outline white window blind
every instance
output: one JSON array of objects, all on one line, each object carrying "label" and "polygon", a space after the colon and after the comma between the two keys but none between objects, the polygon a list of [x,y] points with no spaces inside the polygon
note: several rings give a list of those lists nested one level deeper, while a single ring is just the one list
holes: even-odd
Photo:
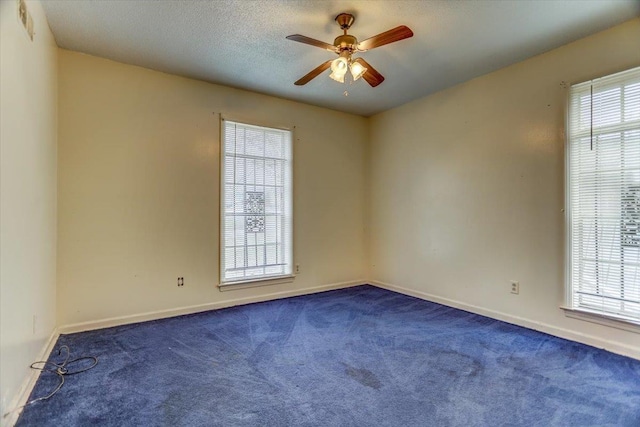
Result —
[{"label": "white window blind", "polygon": [[634,323],[640,323],[640,67],[573,86],[570,91],[568,161],[568,199],[570,252],[569,267],[569,305],[574,309],[602,314]]},{"label": "white window blind", "polygon": [[292,138],[291,131],[257,126],[222,120],[222,157],[221,192],[222,196],[221,229],[221,285],[292,275]]}]

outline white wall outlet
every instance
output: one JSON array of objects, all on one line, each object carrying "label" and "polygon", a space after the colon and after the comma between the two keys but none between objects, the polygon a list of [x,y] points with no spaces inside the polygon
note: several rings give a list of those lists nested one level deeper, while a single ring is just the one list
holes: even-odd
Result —
[{"label": "white wall outlet", "polygon": [[295,273],[298,274],[300,273],[300,266],[301,265],[297,264],[295,266]]},{"label": "white wall outlet", "polygon": [[519,294],[519,282],[517,281],[511,281],[511,293],[514,294]]}]

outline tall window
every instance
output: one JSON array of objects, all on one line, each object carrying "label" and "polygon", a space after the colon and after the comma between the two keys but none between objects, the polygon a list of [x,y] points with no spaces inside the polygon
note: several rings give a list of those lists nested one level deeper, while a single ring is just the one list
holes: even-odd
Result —
[{"label": "tall window", "polygon": [[640,67],[572,86],[570,93],[569,118],[567,209],[569,214],[569,305],[574,309],[592,312],[640,324]]},{"label": "tall window", "polygon": [[292,275],[292,138],[291,131],[257,126],[222,120],[222,160],[221,189],[222,201],[221,224],[221,285],[230,284]]}]

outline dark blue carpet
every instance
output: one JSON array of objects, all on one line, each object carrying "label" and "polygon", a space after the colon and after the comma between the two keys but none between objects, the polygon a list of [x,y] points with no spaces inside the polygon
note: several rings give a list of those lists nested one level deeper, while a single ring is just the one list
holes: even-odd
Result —
[{"label": "dark blue carpet", "polygon": [[[57,345],[69,345],[73,355],[96,355],[100,361],[93,370],[68,378],[62,390],[50,400],[27,406],[17,425],[83,426],[88,425],[131,426],[640,426],[640,361],[444,306],[368,286],[352,288],[95,331],[61,336]],[[31,398],[46,394],[57,381],[56,375],[44,373],[38,381]]]}]

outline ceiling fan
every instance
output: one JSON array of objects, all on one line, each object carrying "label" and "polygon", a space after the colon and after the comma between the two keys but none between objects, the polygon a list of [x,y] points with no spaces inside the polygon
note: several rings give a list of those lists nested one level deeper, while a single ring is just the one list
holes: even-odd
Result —
[{"label": "ceiling fan", "polygon": [[384,45],[412,37],[413,33],[409,28],[403,25],[389,30],[360,42],[354,36],[347,33],[355,19],[352,14],[341,13],[334,19],[345,33],[336,38],[333,44],[327,43],[298,34],[287,36],[287,39],[326,49],[339,55],[337,59],[326,61],[298,80],[295,85],[304,85],[331,67],[331,78],[343,84],[346,73],[350,71],[354,81],[362,77],[371,87],[376,87],[384,81],[384,77],[361,57],[351,58],[354,54],[367,51]]}]

